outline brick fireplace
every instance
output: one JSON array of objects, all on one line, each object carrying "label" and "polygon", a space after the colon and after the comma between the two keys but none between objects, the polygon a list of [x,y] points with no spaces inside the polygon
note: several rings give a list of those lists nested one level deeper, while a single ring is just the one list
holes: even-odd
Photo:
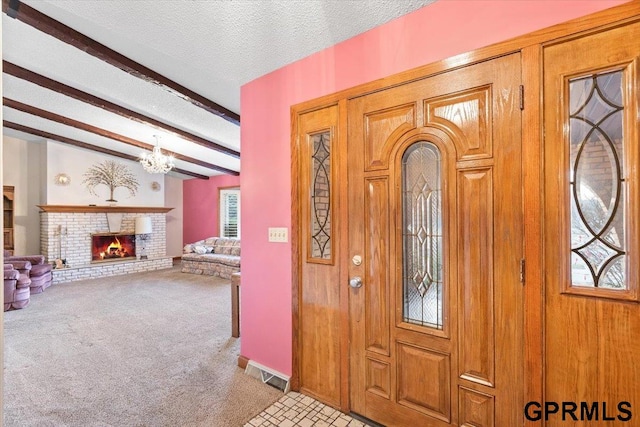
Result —
[{"label": "brick fireplace", "polygon": [[[166,214],[172,208],[148,207],[88,206],[43,205],[40,220],[41,249],[43,254],[50,263],[57,259],[64,259],[67,267],[53,270],[54,283],[59,283],[94,278],[169,268],[173,265],[172,257],[166,255]],[[143,243],[140,236],[134,234],[135,218],[140,216],[150,217],[153,231]],[[117,213],[121,218],[119,230],[110,230],[107,213]],[[144,247],[148,259],[140,259],[135,249]],[[126,248],[115,249],[110,243],[122,246],[123,242],[128,244]],[[110,240],[117,236],[118,242],[100,242],[103,240]],[[100,253],[105,250],[109,253],[100,259]],[[97,252],[97,245],[101,245],[103,250]],[[127,252],[126,256],[122,256],[123,250]]]}]

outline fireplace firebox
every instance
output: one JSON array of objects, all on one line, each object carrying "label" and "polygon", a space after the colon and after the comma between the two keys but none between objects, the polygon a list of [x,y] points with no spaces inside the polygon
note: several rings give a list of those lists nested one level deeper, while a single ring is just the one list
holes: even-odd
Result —
[{"label": "fireplace firebox", "polygon": [[127,233],[97,233],[91,235],[92,247],[92,262],[120,261],[127,259],[136,259],[136,238],[135,234]]}]

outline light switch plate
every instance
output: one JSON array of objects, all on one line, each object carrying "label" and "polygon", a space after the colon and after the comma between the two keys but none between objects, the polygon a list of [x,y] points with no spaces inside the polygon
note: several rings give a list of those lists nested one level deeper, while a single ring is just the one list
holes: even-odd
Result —
[{"label": "light switch plate", "polygon": [[285,227],[271,227],[268,229],[269,233],[269,242],[288,242],[288,229]]}]

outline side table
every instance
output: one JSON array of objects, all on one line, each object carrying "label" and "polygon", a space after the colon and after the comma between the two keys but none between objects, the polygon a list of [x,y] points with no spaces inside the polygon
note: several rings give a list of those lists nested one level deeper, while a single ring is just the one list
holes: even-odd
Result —
[{"label": "side table", "polygon": [[232,337],[239,337],[240,334],[239,321],[240,323],[239,314],[240,309],[239,304],[239,295],[241,279],[241,272],[231,274],[231,313]]}]

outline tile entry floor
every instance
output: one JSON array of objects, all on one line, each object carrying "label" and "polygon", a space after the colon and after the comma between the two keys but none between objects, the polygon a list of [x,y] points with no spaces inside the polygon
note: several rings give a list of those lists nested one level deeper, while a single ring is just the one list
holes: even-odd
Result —
[{"label": "tile entry floor", "polygon": [[289,392],[268,408],[248,422],[244,427],[265,427],[269,426],[288,427],[326,427],[330,426],[335,427],[365,427],[369,424],[365,424],[333,408],[323,404],[312,398],[296,392]]}]

